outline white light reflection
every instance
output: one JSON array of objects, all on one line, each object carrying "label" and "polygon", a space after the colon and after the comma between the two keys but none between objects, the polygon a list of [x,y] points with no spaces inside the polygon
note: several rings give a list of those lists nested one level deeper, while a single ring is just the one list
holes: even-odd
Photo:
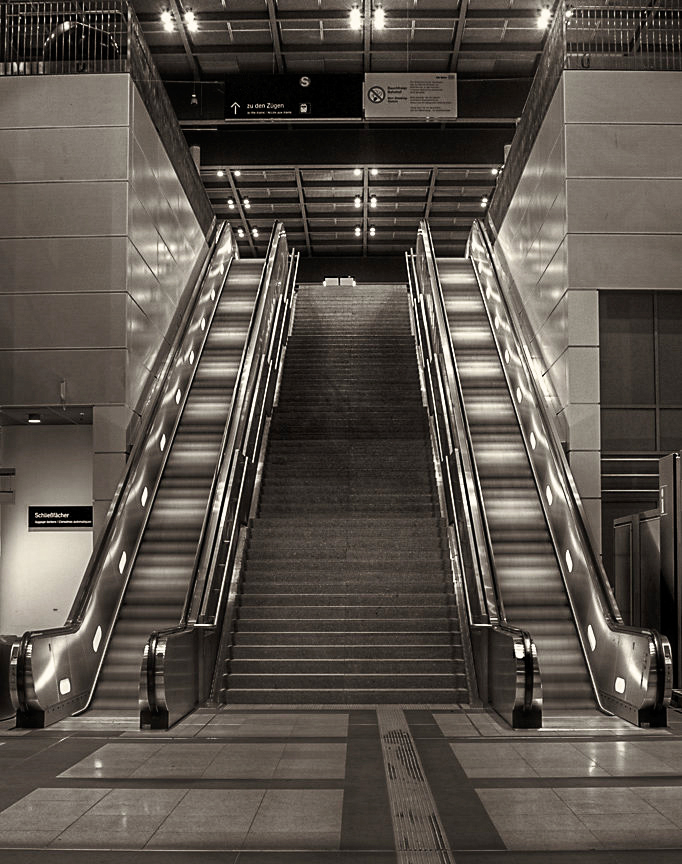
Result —
[{"label": "white light reflection", "polygon": [[570,572],[574,571],[573,570],[573,562],[571,554],[569,550],[566,550],[565,555],[566,564],[569,571]]},{"label": "white light reflection", "polygon": [[594,651],[597,643],[593,628],[591,624],[588,624],[587,631],[588,641],[590,645],[591,650]]}]

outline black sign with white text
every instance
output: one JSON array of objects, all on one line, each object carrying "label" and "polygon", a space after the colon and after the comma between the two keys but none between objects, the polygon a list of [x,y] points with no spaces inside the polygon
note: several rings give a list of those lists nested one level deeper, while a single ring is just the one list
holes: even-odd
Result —
[{"label": "black sign with white text", "polygon": [[61,506],[28,506],[28,530],[76,530],[93,528],[93,506],[84,506],[65,505]]},{"label": "black sign with white text", "polygon": [[286,74],[275,75],[259,74],[229,76],[225,81],[225,119],[230,120],[259,119],[316,119],[361,118],[363,110],[362,91],[363,74],[332,74],[308,75]]}]

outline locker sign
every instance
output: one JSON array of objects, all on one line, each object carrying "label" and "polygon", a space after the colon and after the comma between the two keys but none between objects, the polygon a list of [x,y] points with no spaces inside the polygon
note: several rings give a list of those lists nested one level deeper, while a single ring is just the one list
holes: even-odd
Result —
[{"label": "locker sign", "polygon": [[93,506],[61,505],[51,506],[28,506],[28,530],[85,530],[93,528]]}]

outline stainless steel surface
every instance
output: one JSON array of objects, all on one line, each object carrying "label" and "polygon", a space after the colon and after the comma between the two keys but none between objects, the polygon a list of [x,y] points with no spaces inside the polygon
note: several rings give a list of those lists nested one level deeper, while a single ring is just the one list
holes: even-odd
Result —
[{"label": "stainless steel surface", "polygon": [[233,390],[243,352],[263,264],[257,261],[233,261],[211,324],[207,326],[208,334],[175,436],[169,446],[170,452],[139,549],[100,674],[91,707],[97,709],[137,709],[139,670],[145,644],[150,633],[177,625],[182,615],[194,570],[195,559],[215,471],[221,451],[221,441],[232,401]]},{"label": "stainless steel surface", "polygon": [[[94,551],[65,627],[27,633],[15,647],[10,667],[10,684],[13,703],[18,712],[18,722],[23,725],[43,725],[84,708],[90,699],[155,497],[196,369],[236,248],[231,231],[227,229],[219,233],[214,254],[208,259],[191,298],[180,329],[152,391],[126,470],[113,501],[106,526]],[[185,492],[188,506],[195,506],[183,478],[183,468],[189,461],[181,456],[174,459],[174,477],[168,480],[175,492]],[[164,528],[153,522],[150,538]],[[183,542],[179,535],[174,541]]]},{"label": "stainless steel surface", "polygon": [[221,441],[204,521],[199,537],[192,581],[180,620],[155,629],[148,641],[140,674],[140,697],[141,725],[165,729],[210,695],[221,630],[229,632],[240,571],[235,565],[241,529],[248,517],[256,476],[257,463],[273,399],[289,327],[298,256],[289,255],[286,234],[279,222],[273,230],[237,374],[229,418]]},{"label": "stainless steel surface", "polygon": [[[522,454],[516,438],[511,463],[501,462],[496,483],[504,486],[503,494],[493,485],[495,501],[507,501],[509,515],[517,513],[517,504],[522,501],[521,530],[532,556],[540,552],[540,532],[546,539],[548,530],[561,579],[537,583],[537,589],[544,592],[550,615],[539,615],[531,631],[537,638],[544,681],[547,669],[558,671],[564,665],[563,650],[578,663],[573,636],[576,632],[600,706],[637,724],[665,725],[671,687],[671,651],[667,640],[654,631],[623,627],[609,582],[592,548],[577,490],[538,382],[534,378],[516,316],[505,298],[504,278],[497,269],[486,237],[478,224],[470,239],[470,255],[476,269],[481,299],[505,383],[530,471],[522,482],[516,471],[520,469]],[[522,602],[536,594],[531,578],[522,586],[514,586],[514,596]],[[489,441],[498,433],[491,427],[491,435],[482,435],[483,453],[495,460],[496,444]],[[512,542],[500,520],[501,537],[506,545]],[[503,424],[499,441],[512,441]],[[548,556],[536,559],[541,568],[550,565]],[[568,609],[558,600],[561,582]],[[550,664],[542,658],[549,649]],[[527,480],[536,487],[532,495]],[[512,547],[503,545],[508,554]]]},{"label": "stainless steel surface", "polygon": [[480,697],[488,702],[515,727],[536,727],[541,724],[542,690],[535,648],[529,634],[507,624],[495,573],[492,549],[468,422],[465,415],[462,386],[449,328],[428,226],[423,224],[418,237],[417,254],[408,256],[408,270],[417,350],[443,486],[444,515],[450,523],[451,557],[455,587],[460,585],[466,602],[468,628]]},{"label": "stainless steel surface", "polygon": [[535,485],[509,391],[471,262],[465,259],[441,259],[437,264],[463,391],[464,408],[469,421],[474,455],[491,539],[496,577],[508,622],[531,633],[536,643],[542,676],[543,702],[547,708],[593,706],[592,690],[562,579]]}]

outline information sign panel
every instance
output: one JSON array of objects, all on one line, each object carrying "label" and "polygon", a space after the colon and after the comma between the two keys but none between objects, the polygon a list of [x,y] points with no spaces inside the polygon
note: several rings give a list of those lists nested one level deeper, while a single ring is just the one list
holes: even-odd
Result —
[{"label": "information sign panel", "polygon": [[77,530],[93,528],[93,506],[58,505],[50,506],[28,506],[28,530]]},{"label": "information sign panel", "polygon": [[440,119],[444,120],[457,118],[457,84],[456,75],[451,73],[366,73],[363,91],[363,101],[364,115],[366,119],[412,119],[417,120]]},{"label": "information sign panel", "polygon": [[230,120],[270,119],[299,120],[346,118],[362,118],[362,74],[335,74],[305,75],[285,74],[277,75],[253,74],[228,77],[225,81],[225,119]]}]

